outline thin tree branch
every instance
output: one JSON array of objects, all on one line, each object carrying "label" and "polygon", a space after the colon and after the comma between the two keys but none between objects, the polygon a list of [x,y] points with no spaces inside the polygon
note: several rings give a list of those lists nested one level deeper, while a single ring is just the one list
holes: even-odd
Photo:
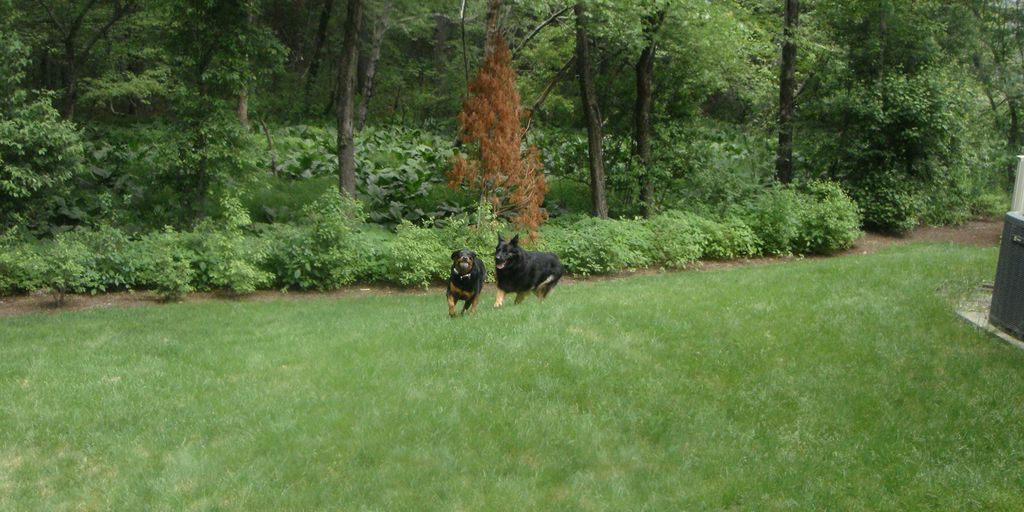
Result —
[{"label": "thin tree branch", "polygon": [[89,57],[93,48],[102,37],[105,37],[113,25],[131,13],[136,4],[132,2],[123,3],[117,2],[114,8],[114,12],[111,17],[103,27],[95,33],[80,55],[83,61]]},{"label": "thin tree branch", "polygon": [[63,33],[67,32],[66,28],[56,16],[53,11],[48,2],[44,0],[39,0],[39,2],[43,7],[47,13],[51,23],[59,30]]},{"label": "thin tree branch", "polygon": [[537,35],[542,29],[558,20],[561,16],[571,9],[571,5],[563,8],[549,17],[549,18],[539,25],[519,43],[512,52],[512,57],[515,58],[519,51]]},{"label": "thin tree branch", "polygon": [[99,0],[90,0],[83,8],[73,22],[67,35],[69,39],[73,38],[81,27],[85,17],[98,1]]},{"label": "thin tree branch", "polygon": [[545,87],[540,95],[530,108],[526,126],[523,135],[525,136],[529,131],[532,126],[532,122],[534,117],[534,113],[543,103],[558,82],[562,80],[568,71],[572,68],[575,63],[576,58],[574,54],[552,78]]},{"label": "thin tree branch", "polygon": [[466,0],[462,0],[460,12],[460,16],[461,34],[463,55],[466,90],[468,91],[469,75],[469,70],[466,38],[465,23],[466,19],[465,16],[466,4]]}]

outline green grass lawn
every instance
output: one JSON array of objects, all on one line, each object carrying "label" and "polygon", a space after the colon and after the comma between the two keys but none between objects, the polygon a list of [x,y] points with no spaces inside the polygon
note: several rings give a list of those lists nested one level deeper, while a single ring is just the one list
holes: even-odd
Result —
[{"label": "green grass lawn", "polygon": [[1024,354],[977,331],[954,316],[956,299],[994,274],[996,250],[950,245],[911,245],[871,255],[702,272],[675,273],[562,286],[542,305],[532,297],[521,305],[492,311],[492,290],[476,317],[448,320],[444,297],[434,294],[251,303],[226,301],[0,318],[0,510],[691,510],[695,509],[806,510],[1024,509]]}]

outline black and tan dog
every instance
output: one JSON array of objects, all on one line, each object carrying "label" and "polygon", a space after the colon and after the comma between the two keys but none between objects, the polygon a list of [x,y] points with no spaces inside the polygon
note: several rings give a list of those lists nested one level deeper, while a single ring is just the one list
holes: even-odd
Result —
[{"label": "black and tan dog", "polygon": [[506,293],[516,293],[515,304],[521,303],[529,291],[533,291],[537,297],[543,300],[556,285],[564,273],[564,269],[558,257],[552,253],[526,251],[519,246],[519,236],[517,233],[508,243],[499,235],[495,255],[495,261],[498,291],[494,307],[502,307]]},{"label": "black and tan dog", "polygon": [[465,300],[462,313],[468,310],[472,313],[475,312],[486,276],[486,271],[483,261],[472,251],[464,249],[451,253],[452,265],[446,293],[450,317],[456,316],[456,304],[458,300]]}]

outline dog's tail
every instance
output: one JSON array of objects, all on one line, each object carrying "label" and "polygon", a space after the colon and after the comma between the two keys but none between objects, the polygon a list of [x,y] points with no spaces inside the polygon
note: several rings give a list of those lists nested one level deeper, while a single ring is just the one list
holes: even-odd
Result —
[{"label": "dog's tail", "polygon": [[540,283],[535,289],[538,297],[542,299],[546,297],[550,292],[558,283],[561,278],[564,270],[559,266],[555,273],[551,274]]}]

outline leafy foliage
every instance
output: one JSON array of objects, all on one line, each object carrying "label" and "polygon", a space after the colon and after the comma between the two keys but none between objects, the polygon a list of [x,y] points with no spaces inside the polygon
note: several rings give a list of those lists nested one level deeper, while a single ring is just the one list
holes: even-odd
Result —
[{"label": "leafy foliage", "polygon": [[793,243],[794,251],[801,254],[825,254],[850,247],[862,234],[859,228],[861,221],[861,215],[857,205],[836,182],[816,181],[808,184],[801,192],[804,197],[801,226]]},{"label": "leafy foliage", "polygon": [[702,228],[701,219],[693,214],[678,212],[665,212],[647,221],[654,238],[652,242],[653,256],[654,261],[668,268],[683,268],[700,258],[710,240],[709,236]]},{"label": "leafy foliage", "polygon": [[204,220],[194,231],[192,235],[194,245],[193,250],[196,256],[193,265],[195,272],[195,279],[201,289],[221,289],[236,293],[250,293],[269,284],[272,278],[271,274],[261,269],[260,265],[266,257],[265,247],[257,240],[244,234],[243,229],[251,223],[247,213],[236,199],[230,198],[224,201],[225,219],[218,224]]},{"label": "leafy foliage", "polygon": [[36,248],[39,255],[38,284],[52,294],[57,304],[63,304],[68,293],[102,292],[102,282],[94,267],[93,254],[84,244],[61,233],[57,235],[51,240],[41,242]]},{"label": "leafy foliage", "polygon": [[744,216],[759,239],[761,252],[772,255],[795,254],[824,254],[847,248],[860,236],[861,215],[857,204],[835,182],[811,182],[802,189],[795,187],[772,187],[747,206]]},{"label": "leafy foliage", "polygon": [[[9,18],[3,15],[0,21],[0,112],[0,228],[26,223],[45,228],[47,203],[63,192],[62,186],[82,170],[82,146],[79,133],[72,124],[62,120],[50,102],[50,96],[45,94],[32,98],[19,85],[25,76],[28,49],[9,25]],[[8,1],[2,1],[0,7],[0,15],[9,11]]]},{"label": "leafy foliage", "polygon": [[192,264],[196,257],[194,252],[188,247],[187,236],[168,227],[161,231],[155,231],[144,236],[139,243],[140,247],[139,251],[141,267],[139,284],[155,291],[162,300],[168,301],[175,300],[194,290],[195,271]]},{"label": "leafy foliage", "polygon": [[703,248],[702,258],[715,260],[724,260],[754,256],[759,253],[760,240],[752,228],[738,217],[732,216],[719,221],[703,217],[693,219],[706,239]]},{"label": "leafy foliage", "polygon": [[369,256],[366,246],[359,243],[357,227],[363,220],[362,206],[349,198],[343,197],[335,190],[330,190],[304,210],[307,227],[277,226],[271,231],[266,266],[276,277],[277,285],[285,288],[314,289],[334,289],[352,282],[360,273],[361,265]]},{"label": "leafy foliage", "polygon": [[919,184],[902,178],[898,172],[892,170],[875,174],[871,179],[865,180],[862,185],[853,189],[852,194],[864,215],[865,224],[868,228],[887,233],[900,234],[908,232],[919,223],[919,215],[924,203]]},{"label": "leafy foliage", "polygon": [[137,287],[144,264],[139,255],[139,244],[123,231],[108,225],[101,225],[94,229],[80,229],[66,233],[67,238],[81,243],[92,255],[91,266],[97,275],[98,289],[103,291],[122,290],[129,290]]},{"label": "leafy foliage", "polygon": [[414,225],[404,220],[397,228],[396,236],[388,245],[387,251],[388,255],[387,275],[400,285],[426,287],[432,282],[447,277],[450,264],[448,257],[451,251],[444,245],[435,230]]},{"label": "leafy foliage", "polygon": [[[419,221],[426,215],[437,216],[441,211],[426,211],[416,206],[416,200],[427,195],[432,186],[443,182],[443,172],[448,167],[452,153],[448,147],[452,144],[435,134],[420,130],[392,128],[386,130],[369,128],[360,132],[356,140],[358,190],[365,201],[371,221],[386,223],[397,223],[402,220]],[[434,205],[438,208],[446,205]]]},{"label": "leafy foliage", "polygon": [[646,267],[653,263],[651,256],[654,240],[653,232],[642,222],[634,220],[604,220],[587,217],[567,226],[553,226],[543,231],[542,238],[544,250],[556,253],[567,270],[572,274],[585,275],[607,273],[625,269]]},{"label": "leafy foliage", "polygon": [[40,288],[39,278],[40,270],[43,264],[35,248],[24,238],[9,232],[0,237],[0,294],[11,294],[34,291]]},{"label": "leafy foliage", "polygon": [[761,242],[760,247],[763,254],[776,255],[790,254],[793,246],[799,234],[802,211],[801,198],[797,192],[791,188],[773,187],[767,190],[749,205],[744,216],[748,221]]}]

